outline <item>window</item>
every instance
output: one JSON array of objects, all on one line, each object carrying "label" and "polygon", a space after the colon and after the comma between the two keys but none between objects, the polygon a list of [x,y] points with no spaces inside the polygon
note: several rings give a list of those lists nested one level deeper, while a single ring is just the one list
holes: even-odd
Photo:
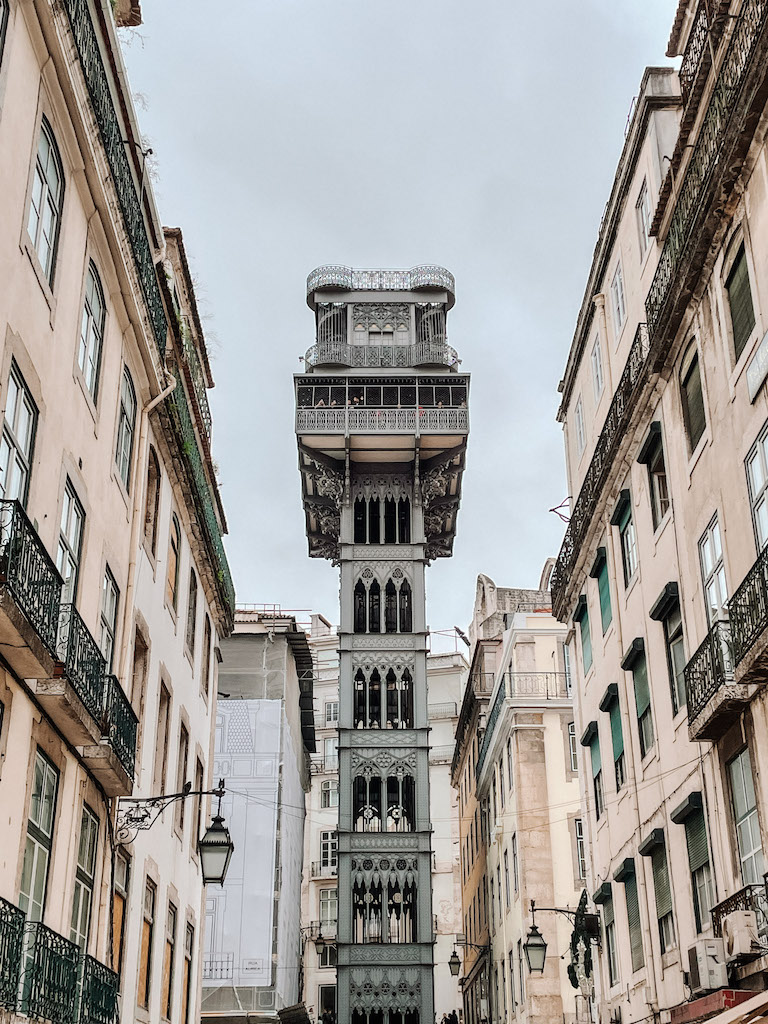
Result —
[{"label": "window", "polygon": [[749,750],[746,748],[728,763],[728,773],[741,870],[742,883],[746,885],[762,883],[764,871],[764,862]]},{"label": "window", "polygon": [[647,663],[644,650],[644,641],[634,641],[635,646],[631,655],[631,660],[625,659],[621,666],[630,669],[632,673],[635,693],[641,756],[645,757],[652,747],[654,742],[654,731],[650,697],[650,689],[647,670]]},{"label": "window", "polygon": [[209,616],[206,612],[204,620],[204,633],[203,640],[202,661],[201,680],[203,692],[207,698],[210,688],[211,662],[212,644],[212,630],[211,621]]},{"label": "window", "polygon": [[665,843],[659,843],[654,849],[651,856],[652,872],[653,876],[657,918],[661,952],[665,953],[675,945],[675,934],[672,899]]},{"label": "window", "polygon": [[90,261],[86,282],[78,351],[78,364],[87,388],[95,403],[97,399],[99,373],[105,320],[105,303],[103,291],[99,276],[94,263]]},{"label": "window", "polygon": [[112,913],[112,960],[114,969],[118,975],[118,985],[122,980],[122,970],[124,957],[126,913],[130,875],[130,862],[128,854],[122,849],[118,849],[115,854],[113,908]]},{"label": "window", "polygon": [[564,669],[566,694],[568,697],[572,697],[572,680],[570,654],[570,647],[568,643],[563,643],[562,647],[563,665]]},{"label": "window", "polygon": [[321,830],[321,867],[336,867],[337,863],[337,851],[338,847],[336,833],[332,830]]},{"label": "window", "polygon": [[88,807],[84,805],[82,813],[76,867],[76,874],[70,932],[70,940],[79,946],[82,952],[87,952],[93,897],[99,826],[98,819]]},{"label": "window", "polygon": [[27,229],[48,283],[52,286],[54,277],[56,250],[60,225],[64,191],[63,169],[58,149],[50,124],[44,117],[42,121],[34,172]]},{"label": "window", "polygon": [[325,701],[325,722],[327,725],[336,724],[339,719],[339,701]]},{"label": "window", "polygon": [[512,875],[515,894],[519,891],[519,867],[518,848],[516,832],[511,839],[512,861]]},{"label": "window", "polygon": [[669,508],[670,502],[660,422],[654,421],[651,425],[648,435],[639,453],[637,461],[647,466],[649,482],[649,494],[653,526],[656,531]]},{"label": "window", "polygon": [[684,823],[693,897],[695,919],[697,932],[701,931],[710,924],[710,911],[714,903],[714,899],[706,825],[703,811],[700,806],[687,816]]},{"label": "window", "polygon": [[596,722],[594,732],[589,741],[591,763],[593,780],[593,790],[595,805],[595,816],[598,821],[604,811],[604,805],[599,737],[597,733]]},{"label": "window", "polygon": [[185,643],[186,649],[190,657],[194,658],[195,641],[196,633],[197,603],[197,593],[198,589],[196,576],[194,570],[190,569],[187,614],[185,637]]},{"label": "window", "polygon": [[629,490],[622,490],[615,510],[611,520],[611,525],[618,526],[621,546],[624,584],[626,588],[634,576],[638,566],[638,559],[635,528],[632,513],[631,496]]},{"label": "window", "polygon": [[[193,806],[193,828],[190,843],[191,849],[193,853],[197,854],[197,847],[201,834],[203,802],[202,796],[195,794]],[[201,760],[197,757],[195,765],[194,789],[197,794],[201,793],[204,787],[204,767]]]},{"label": "window", "polygon": [[768,424],[761,432],[755,444],[747,456],[746,465],[749,491],[753,517],[753,524],[758,551],[762,551],[768,541]]},{"label": "window", "polygon": [[586,852],[583,822],[582,818],[577,818],[574,823],[575,827],[576,848],[578,875],[579,879],[586,879]]},{"label": "window", "polygon": [[744,245],[741,244],[726,281],[726,289],[730,314],[735,359],[738,360],[751,334],[755,324],[755,317]]},{"label": "window", "polygon": [[7,500],[17,500],[26,505],[38,414],[37,408],[15,362],[12,362],[9,378],[2,435],[0,442],[0,497]]},{"label": "window", "polygon": [[[177,763],[176,792],[181,792],[186,782],[188,756],[189,750],[189,734],[187,729],[182,723],[180,730]],[[185,816],[185,800],[176,801],[175,810],[175,827],[178,832],[183,833]]]},{"label": "window", "polygon": [[522,946],[522,941],[520,938],[517,943],[517,955],[519,974],[519,983],[520,999],[521,1003],[525,1002],[526,995],[525,990],[525,979],[524,964]]},{"label": "window", "polygon": [[505,784],[503,760],[503,748],[498,763],[499,786],[500,804],[501,809],[503,810],[505,803]]},{"label": "window", "polygon": [[338,768],[338,736],[325,738],[324,745],[324,752],[325,770],[330,771],[336,771]]},{"label": "window", "polygon": [[[336,1021],[336,985],[320,985],[318,988],[318,1021],[331,1023]],[[358,1024],[362,1024],[366,1019],[365,1015],[356,1017]],[[372,1024],[374,1019],[374,1014],[371,1014],[371,1020]]]},{"label": "window", "polygon": [[53,825],[56,807],[59,773],[41,752],[37,750],[35,759],[34,776],[28,816],[27,833],[19,895],[19,906],[29,921],[41,921],[44,914],[49,866],[52,846]]},{"label": "window", "polygon": [[570,767],[572,772],[578,772],[578,762],[577,743],[575,723],[571,721],[568,725],[568,740],[570,759]]},{"label": "window", "polygon": [[673,709],[675,715],[687,702],[687,694],[684,675],[686,661],[680,604],[676,603],[663,622]]},{"label": "window", "polygon": [[85,515],[82,505],[76,495],[71,481],[67,478],[63,499],[59,541],[57,553],[57,567],[64,581],[62,593],[62,604],[74,602],[76,597]]},{"label": "window", "polygon": [[586,443],[586,433],[582,399],[580,395],[576,403],[574,417],[577,445],[577,453],[579,456],[583,453]]},{"label": "window", "polygon": [[593,659],[589,618],[586,598],[583,594],[579,599],[576,611],[573,618],[580,623],[580,630],[583,667],[585,675],[592,666]]},{"label": "window", "polygon": [[151,989],[152,954],[156,893],[156,886],[148,877],[145,882],[142,924],[140,940],[138,982],[138,1005],[144,1009],[148,1009]]},{"label": "window", "polygon": [[116,464],[120,478],[127,489],[130,487],[132,457],[136,418],[137,404],[134,386],[128,369],[124,366],[121,386],[119,419],[115,457]]},{"label": "window", "polygon": [[614,273],[610,287],[611,305],[615,334],[618,338],[626,318],[626,308],[622,269],[619,263]]},{"label": "window", "polygon": [[640,255],[641,259],[644,257],[649,245],[650,235],[650,229],[652,217],[651,208],[651,202],[646,180],[643,180],[636,204],[636,214]]},{"label": "window", "polygon": [[194,927],[191,923],[187,923],[185,929],[184,958],[182,984],[182,1010],[180,1020],[182,1024],[190,1024],[191,1015],[190,1010],[193,979],[192,964],[194,945]]},{"label": "window", "polygon": [[337,966],[337,947],[333,944],[329,943],[325,943],[320,954],[318,965],[321,968],[332,968]]},{"label": "window", "polygon": [[609,710],[615,781],[617,793],[625,783],[625,763],[621,709],[617,694],[610,704]]},{"label": "window", "polygon": [[3,51],[9,16],[9,5],[8,0],[0,0],[0,63],[2,60]]},{"label": "window", "polygon": [[508,852],[506,849],[503,856],[504,862],[505,901],[507,910],[509,910],[511,903],[511,896],[510,877],[508,857]]},{"label": "window", "polygon": [[108,566],[106,566],[102,587],[100,618],[100,650],[107,664],[108,671],[112,670],[117,621],[117,615],[119,599],[119,591],[113,576]]},{"label": "window", "polygon": [[319,897],[320,901],[320,925],[335,925],[337,921],[338,911],[338,896],[336,887],[335,888],[321,889]]},{"label": "window", "polygon": [[158,793],[165,792],[166,772],[166,755],[169,739],[170,709],[170,693],[165,685],[161,680],[157,716],[157,728],[155,740],[155,754],[153,774],[153,790]]},{"label": "window", "polygon": [[644,966],[644,955],[641,922],[636,875],[633,871],[624,877],[625,894],[630,946],[630,954],[633,973],[639,970]]},{"label": "window", "polygon": [[511,737],[507,739],[506,745],[508,780],[510,793],[512,793],[514,786],[514,770],[512,752],[512,741]]},{"label": "window", "polygon": [[322,783],[321,792],[321,806],[324,808],[337,807],[339,802],[339,795],[338,782],[331,780],[326,780]]},{"label": "window", "polygon": [[693,343],[689,348],[681,366],[680,376],[681,396],[683,416],[690,454],[695,450],[704,432],[706,425],[706,419],[700,369],[696,347]]},{"label": "window", "polygon": [[604,384],[604,379],[601,350],[599,338],[595,338],[591,352],[591,364],[593,388],[595,402],[598,402],[602,393]]},{"label": "window", "polygon": [[508,955],[508,969],[510,984],[510,992],[511,1008],[516,1007],[516,996],[514,974],[514,953],[512,949],[510,949]]},{"label": "window", "polygon": [[171,521],[167,575],[166,597],[173,609],[177,610],[178,602],[179,564],[180,560],[181,534],[178,518],[174,512]]},{"label": "window", "polygon": [[728,596],[720,531],[717,515],[715,515],[699,542],[699,550],[704,592],[708,621],[711,624],[722,616],[726,606]]},{"label": "window", "polygon": [[610,987],[614,987],[618,981],[618,963],[616,937],[613,901],[610,897],[603,903],[603,919],[609,978],[609,983]]},{"label": "window", "polygon": [[150,445],[148,458],[144,528],[144,540],[152,555],[156,555],[156,548],[158,524],[161,474],[159,461],[154,448]]},{"label": "window", "polygon": [[169,903],[167,912],[165,942],[164,949],[161,1006],[161,1011],[163,1018],[170,1019],[172,1014],[173,990],[177,920],[177,909],[173,904]]},{"label": "window", "polygon": [[595,561],[590,571],[590,577],[597,579],[602,631],[604,636],[612,620],[612,614],[609,577],[605,547],[598,547]]}]

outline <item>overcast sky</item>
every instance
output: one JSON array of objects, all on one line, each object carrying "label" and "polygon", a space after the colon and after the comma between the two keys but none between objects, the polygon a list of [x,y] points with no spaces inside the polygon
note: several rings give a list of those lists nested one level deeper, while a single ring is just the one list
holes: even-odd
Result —
[{"label": "overcast sky", "polygon": [[558,552],[565,524],[547,510],[566,498],[561,429],[556,422],[557,392],[631,105],[646,65],[670,63],[664,54],[676,4],[673,0],[404,0],[143,0],[144,26],[121,35],[143,133],[157,156],[157,201],[164,224],[182,227],[206,323],[216,386],[210,395],[214,418],[213,444],[230,531],[226,544],[239,600],[313,609],[338,622],[338,572],[327,562],[308,559],[293,424],[292,374],[302,369],[298,358],[313,343],[313,318],[305,302],[305,277],[317,264],[338,263],[364,268],[399,268],[433,261],[453,271],[457,284],[456,304],[448,319],[449,336],[472,376],[469,446],[454,558],[435,562],[428,573],[428,621],[434,629],[468,626],[478,571],[506,586],[536,587],[545,558]]}]

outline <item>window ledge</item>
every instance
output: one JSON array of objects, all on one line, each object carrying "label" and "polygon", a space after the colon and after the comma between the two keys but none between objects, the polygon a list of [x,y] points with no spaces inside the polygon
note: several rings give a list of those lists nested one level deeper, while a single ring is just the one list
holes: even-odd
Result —
[{"label": "window ledge", "polygon": [[709,446],[710,442],[709,426],[707,425],[700,439],[696,448],[690,456],[688,463],[687,470],[689,478],[689,490],[692,485],[692,475],[705,449]]},{"label": "window ledge", "polygon": [[656,528],[653,535],[654,543],[657,546],[672,519],[672,505],[670,501],[670,505]]},{"label": "window ledge", "polygon": [[94,423],[94,434],[98,438],[98,410],[93,398],[88,388],[82,373],[76,362],[73,373],[73,377],[77,383],[82,393],[87,408]]},{"label": "window ledge", "polygon": [[[764,332],[759,331],[757,318],[752,332],[730,373],[728,382],[731,402],[735,401],[737,396],[737,387],[759,345]],[[731,358],[733,350],[732,345],[733,338],[728,330],[727,349],[727,358]]]},{"label": "window ledge", "polygon": [[111,476],[116,485],[125,505],[127,516],[130,516],[130,496],[122,479],[116,470],[113,460],[111,471]]},{"label": "window ledge", "polygon": [[635,572],[625,587],[624,594],[625,610],[630,597],[640,578],[641,574],[639,563],[635,571]]},{"label": "window ledge", "polygon": [[678,946],[674,946],[669,950],[662,954],[662,969],[665,970],[680,963],[680,954]]}]

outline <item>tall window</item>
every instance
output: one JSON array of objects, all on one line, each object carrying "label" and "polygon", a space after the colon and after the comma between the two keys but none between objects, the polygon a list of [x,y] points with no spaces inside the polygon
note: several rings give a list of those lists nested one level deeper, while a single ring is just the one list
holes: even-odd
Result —
[{"label": "tall window", "polygon": [[577,446],[577,454],[580,455],[583,453],[586,443],[586,432],[582,398],[580,395],[576,403],[574,417]]},{"label": "tall window", "polygon": [[187,615],[185,635],[185,644],[187,651],[194,658],[196,631],[197,607],[197,595],[198,589],[196,576],[194,570],[190,569],[188,594]]},{"label": "tall window", "polygon": [[339,719],[339,701],[337,700],[325,702],[325,725],[335,725]]},{"label": "tall window", "polygon": [[696,345],[692,344],[689,348],[681,365],[680,377],[681,397],[684,423],[688,440],[689,452],[694,452],[704,432],[706,425],[706,420],[701,375]]},{"label": "tall window", "polygon": [[575,820],[575,830],[577,861],[578,875],[579,879],[586,879],[586,851],[583,821],[580,817]]},{"label": "tall window", "polygon": [[[188,756],[189,752],[189,734],[187,729],[182,723],[180,729],[177,764],[176,792],[181,792],[186,782]],[[175,826],[178,832],[183,832],[185,816],[185,801],[179,799],[176,803],[175,816]]]},{"label": "tall window", "polygon": [[121,386],[120,401],[120,408],[115,459],[119,475],[126,488],[130,488],[131,466],[136,421],[137,405],[135,389],[128,369],[124,366]]},{"label": "tall window", "polygon": [[337,807],[339,802],[339,795],[338,782],[334,780],[326,780],[322,783],[321,792],[321,806],[324,808]]},{"label": "tall window", "polygon": [[87,951],[92,909],[99,826],[98,819],[88,807],[84,805],[82,813],[76,868],[74,895],[70,932],[70,940],[78,945],[83,952]]},{"label": "tall window", "polygon": [[655,420],[651,425],[648,435],[641,449],[637,459],[638,463],[646,465],[648,472],[650,501],[653,526],[657,529],[669,508],[670,502],[660,422]]},{"label": "tall window", "polygon": [[[203,800],[201,794],[194,797],[192,821],[193,825],[190,841],[190,846],[193,853],[197,853],[197,845],[201,835]],[[198,757],[195,762],[194,789],[198,795],[201,793],[204,787],[204,765]]]},{"label": "tall window", "polygon": [[170,692],[161,680],[157,717],[157,727],[155,739],[155,753],[153,773],[153,790],[158,793],[165,792],[166,774],[166,755],[169,739],[170,711]]},{"label": "tall window", "polygon": [[578,772],[578,758],[577,745],[576,728],[574,722],[570,722],[568,725],[568,740],[570,760],[570,767],[572,772]]},{"label": "tall window", "polygon": [[161,1006],[162,1016],[166,1019],[170,1019],[172,1014],[174,973],[177,923],[177,908],[169,902],[167,913],[163,963]]},{"label": "tall window", "polygon": [[504,849],[504,870],[505,892],[505,898],[506,908],[509,910],[511,902],[511,893],[510,876],[508,856],[508,851]]},{"label": "tall window", "polygon": [[685,684],[684,671],[686,661],[680,603],[676,603],[664,620],[663,623],[672,698],[673,710],[675,714],[687,704],[687,693]]},{"label": "tall window", "polygon": [[38,256],[44,273],[50,285],[53,285],[56,252],[64,193],[64,179],[62,165],[57,145],[50,125],[44,117],[42,121],[34,172],[27,230]]},{"label": "tall window", "polygon": [[579,622],[580,628],[583,668],[586,675],[591,667],[593,659],[591,637],[589,621],[589,615],[587,605],[586,598],[583,594],[579,599],[574,617]]},{"label": "tall window", "polygon": [[107,565],[103,581],[100,614],[100,648],[107,664],[107,668],[110,672],[112,667],[116,633],[118,604],[119,600],[119,591],[113,576]]},{"label": "tall window", "polygon": [[335,831],[331,830],[321,830],[321,867],[335,867],[337,863],[337,855],[338,843]]},{"label": "tall window", "polygon": [[621,710],[617,688],[614,683],[606,693],[600,704],[601,710],[608,711],[610,723],[615,781],[617,793],[625,783],[625,761]]},{"label": "tall window", "polygon": [[59,541],[57,553],[57,567],[64,581],[64,587],[62,593],[62,603],[74,602],[76,597],[85,515],[83,508],[75,492],[71,481],[67,478],[63,499]]},{"label": "tall window", "polygon": [[112,926],[112,961],[114,969],[118,975],[118,985],[122,980],[122,970],[124,957],[126,912],[128,897],[128,889],[130,878],[130,862],[128,854],[122,849],[118,849],[115,854],[115,860]]},{"label": "tall window", "polygon": [[742,883],[745,885],[762,883],[764,871],[764,861],[749,750],[746,748],[728,763],[728,773],[741,870]]},{"label": "tall window", "polygon": [[105,304],[103,291],[99,276],[94,263],[90,261],[86,282],[78,351],[78,364],[88,390],[94,401],[97,400],[99,373],[105,321]]},{"label": "tall window", "polygon": [[211,621],[209,616],[206,612],[204,620],[204,629],[202,659],[201,679],[203,692],[207,697],[210,687],[211,664],[212,644],[212,630]]},{"label": "tall window", "polygon": [[751,334],[755,324],[755,317],[744,245],[741,244],[726,281],[726,288],[730,313],[731,324],[735,359],[738,360]]},{"label": "tall window", "polygon": [[7,500],[17,499],[26,506],[38,412],[37,408],[15,362],[12,362],[9,378],[2,435],[0,439],[0,497]]},{"label": "tall window", "polygon": [[653,850],[651,858],[660,946],[662,953],[669,951],[675,944],[675,934],[672,899],[667,860],[666,847],[664,843],[658,843]]},{"label": "tall window", "polygon": [[757,441],[747,456],[746,465],[749,490],[757,548],[761,552],[768,542],[768,424],[761,431]]},{"label": "tall window", "polygon": [[622,269],[620,263],[616,269],[613,276],[610,287],[611,305],[615,334],[618,336],[624,324],[626,317],[626,307]]},{"label": "tall window", "polygon": [[159,461],[154,448],[150,445],[148,458],[145,508],[144,531],[144,540],[152,555],[156,554],[159,508],[161,474]]},{"label": "tall window", "polygon": [[581,742],[590,747],[590,758],[593,781],[593,792],[595,804],[595,816],[599,821],[604,809],[604,804],[599,736],[596,722],[591,722]]},{"label": "tall window", "polygon": [[331,737],[327,737],[324,742],[324,758],[326,771],[336,771],[338,768],[338,735]]},{"label": "tall window", "polygon": [[626,907],[629,933],[631,962],[633,972],[640,970],[644,965],[644,956],[641,920],[638,895],[637,878],[633,871],[624,877]]},{"label": "tall window", "polygon": [[643,758],[652,748],[654,741],[654,732],[647,667],[643,641],[636,641],[630,654],[622,663],[622,667],[631,670],[633,677],[641,754]]},{"label": "tall window", "polygon": [[720,531],[717,515],[715,515],[700,540],[699,545],[700,561],[708,620],[710,625],[721,616],[726,606],[728,596]]},{"label": "tall window", "polygon": [[710,922],[710,912],[714,902],[714,895],[711,872],[709,851],[705,818],[701,808],[696,808],[684,821],[694,906],[694,912],[697,932],[701,932]]},{"label": "tall window", "polygon": [[2,61],[3,52],[9,17],[9,4],[8,0],[0,0],[0,64]]},{"label": "tall window", "polygon": [[511,839],[512,863],[512,877],[515,894],[519,891],[519,862],[517,836],[515,832]]},{"label": "tall window", "polygon": [[191,1001],[193,979],[192,968],[192,962],[194,946],[194,926],[188,922],[185,927],[184,954],[182,985],[182,1010],[180,1020],[181,1024],[190,1024],[192,999]]},{"label": "tall window", "polygon": [[612,620],[612,614],[609,577],[607,562],[606,551],[605,547],[598,547],[597,556],[590,572],[590,576],[597,579],[601,618],[602,633],[605,634]]},{"label": "tall window", "polygon": [[36,751],[33,785],[28,816],[27,833],[19,895],[19,906],[29,921],[41,921],[44,913],[58,787],[59,773],[41,752]]},{"label": "tall window", "polygon": [[618,981],[618,962],[616,936],[615,922],[613,901],[611,897],[603,903],[603,919],[609,978],[609,986],[614,987]]},{"label": "tall window", "polygon": [[320,913],[320,922],[321,926],[328,926],[336,924],[338,915],[338,894],[336,888],[320,889],[319,899]]},{"label": "tall window", "polygon": [[508,953],[508,969],[510,984],[510,993],[511,1007],[514,1011],[516,1004],[515,980],[514,973],[514,952],[511,948]]},{"label": "tall window", "polygon": [[643,180],[636,204],[636,214],[640,254],[641,260],[647,251],[650,239],[650,230],[652,217],[651,208],[651,202],[646,180]]},{"label": "tall window", "polygon": [[174,512],[171,519],[166,589],[166,596],[173,609],[177,611],[178,605],[179,567],[181,543],[181,533],[178,518]]},{"label": "tall window", "polygon": [[635,526],[633,522],[631,496],[629,490],[622,490],[619,501],[611,519],[611,524],[618,527],[621,546],[624,584],[626,588],[634,576],[638,566],[638,559]]},{"label": "tall window", "polygon": [[147,877],[145,884],[142,923],[139,954],[138,989],[138,1005],[144,1009],[148,1009],[151,989],[152,954],[156,898],[156,885]]},{"label": "tall window", "polygon": [[508,781],[510,793],[512,793],[514,786],[514,771],[512,749],[512,740],[510,736],[506,743],[507,768],[508,774]]},{"label": "tall window", "polygon": [[604,377],[601,350],[599,338],[596,338],[593,344],[590,357],[592,374],[593,390],[595,401],[597,404],[602,393],[604,384]]}]

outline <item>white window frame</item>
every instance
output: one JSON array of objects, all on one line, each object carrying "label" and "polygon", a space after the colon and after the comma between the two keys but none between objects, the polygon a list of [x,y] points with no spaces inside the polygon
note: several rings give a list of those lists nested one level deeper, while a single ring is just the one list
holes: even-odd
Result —
[{"label": "white window frame", "polygon": [[338,841],[336,831],[332,830],[321,830],[320,837],[320,858],[321,866],[326,867],[337,867]]},{"label": "white window frame", "polygon": [[120,592],[110,568],[106,564],[102,587],[100,614],[100,645],[101,652],[107,664],[107,669],[111,672],[117,629],[117,620]]},{"label": "white window frame", "polygon": [[586,431],[582,397],[580,394],[576,402],[574,410],[574,423],[576,435],[577,453],[580,457],[582,455],[586,446]]},{"label": "white window frame", "polygon": [[325,701],[324,709],[325,711],[325,725],[332,725],[338,723],[339,719],[339,699],[335,700]]},{"label": "white window frame", "polygon": [[745,460],[745,467],[747,475],[755,538],[758,552],[762,551],[768,543],[768,423],[761,431]]},{"label": "white window frame", "polygon": [[137,409],[138,404],[135,387],[128,367],[124,365],[121,380],[119,417],[115,453],[115,462],[119,476],[126,490],[130,490],[131,482],[132,461]]},{"label": "white window frame", "polygon": [[578,748],[575,721],[568,723],[568,737],[571,771],[578,774]]},{"label": "white window frame", "polygon": [[592,373],[593,391],[596,404],[598,403],[602,394],[604,387],[604,376],[602,360],[602,355],[599,336],[597,336],[594,341],[591,351],[590,360]]},{"label": "white window frame", "polygon": [[[49,286],[53,287],[58,241],[65,189],[64,172],[60,154],[52,128],[47,119],[43,117],[40,126],[27,223],[27,232],[32,243]],[[54,181],[53,174],[54,170],[59,182]]]},{"label": "white window frame", "polygon": [[86,280],[78,348],[78,365],[87,389],[94,403],[97,403],[98,394],[99,376],[106,312],[106,306],[102,284],[94,262],[90,260]]},{"label": "white window frame", "polygon": [[85,512],[71,481],[67,477],[63,498],[57,554],[57,567],[64,581],[64,587],[62,591],[62,604],[74,603],[76,598],[85,521]]},{"label": "white window frame", "polygon": [[728,593],[721,534],[717,512],[705,530],[698,544],[704,596],[708,621],[710,625],[721,616],[727,605]]},{"label": "white window frame", "polygon": [[636,213],[640,252],[640,258],[643,259],[649,248],[650,242],[650,228],[652,219],[652,215],[649,190],[648,191],[647,179],[644,179],[641,186],[636,203]]},{"label": "white window frame", "polygon": [[22,505],[26,505],[37,424],[38,410],[16,363],[12,360],[7,387],[4,420],[0,445],[0,497],[6,500],[19,500]]},{"label": "white window frame", "polygon": [[99,834],[99,819],[84,803],[82,810],[81,823],[78,845],[72,914],[69,939],[79,947],[82,952],[87,952],[91,921]]},{"label": "white window frame", "polygon": [[626,321],[627,312],[623,278],[623,273],[621,264],[619,261],[612,277],[610,286],[611,304],[615,336],[619,336]]},{"label": "white window frame", "polygon": [[582,818],[575,818],[574,823],[575,839],[576,843],[577,865],[580,879],[585,879],[587,867],[586,862],[586,847],[584,831],[584,824]]}]

